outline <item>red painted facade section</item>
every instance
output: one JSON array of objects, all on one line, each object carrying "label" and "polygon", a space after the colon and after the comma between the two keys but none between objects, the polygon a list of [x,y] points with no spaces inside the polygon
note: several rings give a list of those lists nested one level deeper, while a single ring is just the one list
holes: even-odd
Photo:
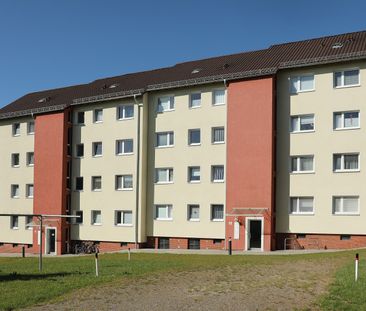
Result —
[{"label": "red painted facade section", "polygon": [[[67,111],[62,112],[37,116],[35,120],[35,140],[34,153],[35,157],[34,170],[34,214],[66,215],[66,182],[67,160]],[[65,252],[68,226],[65,219],[55,218],[51,220],[49,219],[44,221],[43,240],[43,253],[46,249],[46,241],[45,236],[48,227],[56,228],[56,250],[57,254],[61,254]],[[39,228],[35,226],[33,234],[33,247],[37,252],[39,248],[38,241],[38,232]]]},{"label": "red painted facade section", "polygon": [[[227,190],[226,205],[226,239],[232,238],[233,250],[244,250],[247,244],[245,240],[247,236],[246,219],[248,214],[263,217],[264,222],[263,231],[263,250],[269,250],[274,249],[274,153],[274,130],[275,110],[274,77],[230,83],[227,92],[227,148],[226,181]],[[239,222],[239,239],[234,239],[234,222]]]}]

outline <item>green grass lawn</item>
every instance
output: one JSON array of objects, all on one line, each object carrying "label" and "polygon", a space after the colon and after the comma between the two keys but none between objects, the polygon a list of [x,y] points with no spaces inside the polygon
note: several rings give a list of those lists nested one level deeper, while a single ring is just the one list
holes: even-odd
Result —
[{"label": "green grass lawn", "polygon": [[[201,271],[213,269],[217,267],[241,265],[267,265],[307,259],[314,260],[315,264],[318,259],[324,261],[324,258],[338,258],[350,263],[338,271],[335,282],[331,287],[329,295],[322,298],[320,303],[322,308],[332,310],[336,307],[342,306],[343,310],[349,310],[353,307],[362,305],[366,310],[366,275],[366,261],[361,260],[360,277],[358,284],[353,283],[353,264],[352,259],[355,252],[347,252],[283,256],[256,256],[198,255],[152,254],[133,253],[131,262],[127,260],[127,254],[103,254],[99,256],[100,276],[95,278],[95,261],[94,256],[44,258],[44,269],[43,273],[38,273],[38,258],[8,258],[0,257],[0,310],[10,310],[33,305],[42,302],[53,300],[75,289],[116,281],[125,278],[136,278],[148,274],[163,272],[188,271]],[[366,251],[360,251],[361,259],[366,256]]]}]

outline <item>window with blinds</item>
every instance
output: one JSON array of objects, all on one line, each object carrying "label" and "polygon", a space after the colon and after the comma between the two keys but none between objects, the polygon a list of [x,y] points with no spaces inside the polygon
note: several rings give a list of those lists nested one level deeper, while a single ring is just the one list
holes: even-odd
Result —
[{"label": "window with blinds", "polygon": [[225,134],[224,127],[213,127],[212,130],[212,143],[215,144],[224,143],[225,141]]},{"label": "window with blinds", "polygon": [[345,171],[358,171],[359,169],[359,155],[360,154],[357,153],[353,154],[334,154],[333,157],[333,168],[334,172]]},{"label": "window with blinds", "polygon": [[360,84],[360,80],[359,76],[360,74],[359,69],[351,69],[353,70],[349,70],[334,72],[334,86],[335,88],[351,86],[356,86]]},{"label": "window with blinds", "polygon": [[221,204],[215,204],[211,205],[211,220],[214,221],[222,221],[224,218],[224,206]]},{"label": "window with blinds", "polygon": [[222,165],[216,165],[212,166],[212,181],[215,182],[223,182],[224,180],[224,166]]},{"label": "window with blinds", "polygon": [[213,93],[213,105],[215,106],[220,105],[224,105],[225,103],[225,90],[215,90]]},{"label": "window with blinds", "polygon": [[333,214],[359,214],[359,197],[357,196],[343,196],[339,197],[333,197]]}]

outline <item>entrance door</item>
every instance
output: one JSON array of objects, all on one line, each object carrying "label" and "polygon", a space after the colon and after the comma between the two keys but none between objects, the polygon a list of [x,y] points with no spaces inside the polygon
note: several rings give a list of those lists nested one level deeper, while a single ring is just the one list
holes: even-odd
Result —
[{"label": "entrance door", "polygon": [[46,249],[48,254],[53,253],[55,253],[56,249],[56,229],[52,228],[48,228],[47,231],[47,249]]},{"label": "entrance door", "polygon": [[262,247],[262,220],[249,220],[249,249],[261,249]]}]

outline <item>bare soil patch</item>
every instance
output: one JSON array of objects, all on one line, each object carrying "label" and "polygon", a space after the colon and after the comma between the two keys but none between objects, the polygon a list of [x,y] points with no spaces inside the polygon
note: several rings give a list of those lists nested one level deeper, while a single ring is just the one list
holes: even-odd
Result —
[{"label": "bare soil patch", "polygon": [[315,303],[319,296],[325,293],[329,284],[332,280],[335,271],[341,264],[342,260],[327,261],[319,260],[291,260],[273,264],[223,266],[219,269],[209,270],[149,274],[135,279],[128,278],[99,287],[82,289],[63,297],[61,301],[46,305],[33,307],[27,310],[144,310],[148,311],[175,310],[208,310],[212,311],[221,310],[229,311],[240,310],[315,310],[319,309]]}]

